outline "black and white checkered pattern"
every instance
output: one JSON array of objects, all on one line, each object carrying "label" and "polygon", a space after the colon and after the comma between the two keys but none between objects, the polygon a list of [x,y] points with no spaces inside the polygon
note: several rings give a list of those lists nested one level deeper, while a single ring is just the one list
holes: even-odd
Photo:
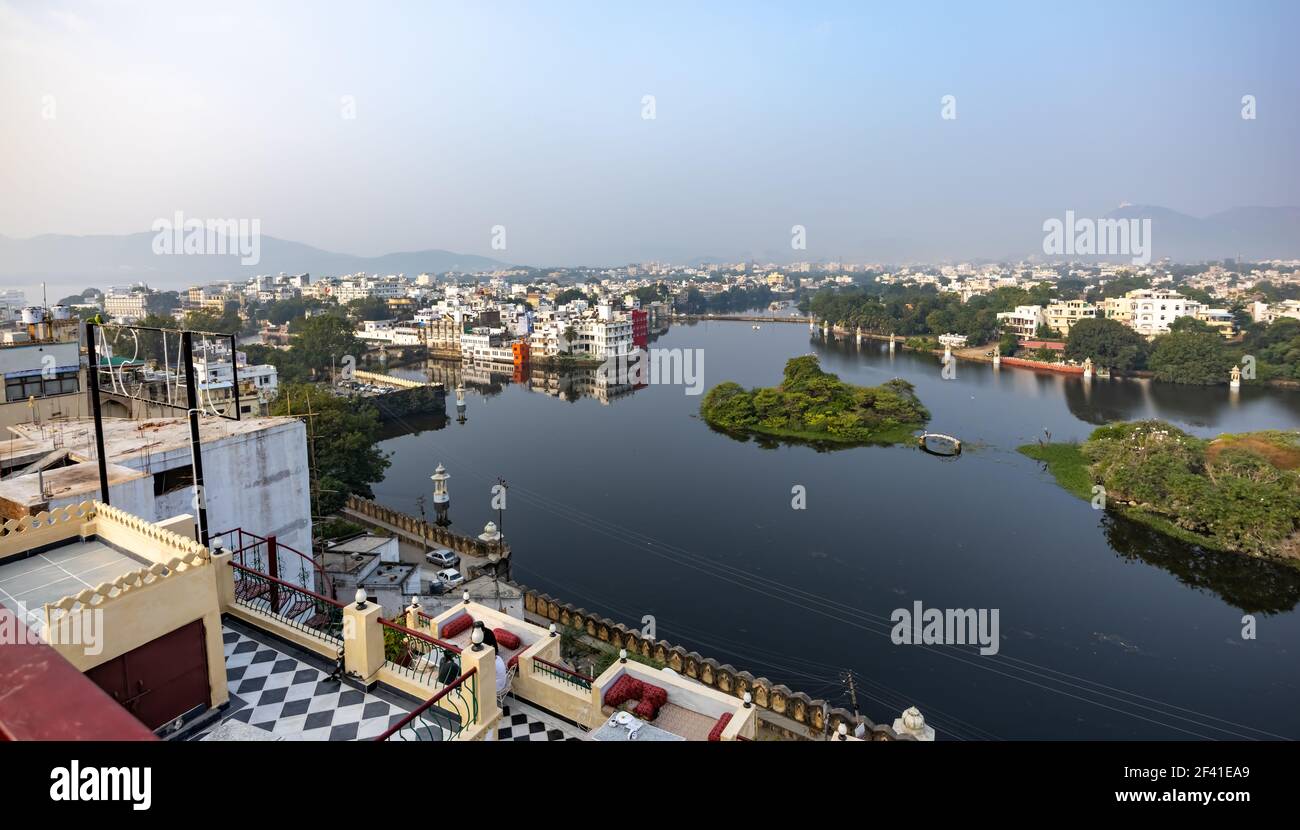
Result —
[{"label": "black and white checkered pattern", "polygon": [[287,740],[364,740],[377,737],[405,716],[407,711],[380,698],[328,679],[326,673],[227,627],[223,632],[227,678],[231,701],[223,719],[239,720]]},{"label": "black and white checkered pattern", "polygon": [[[414,704],[404,707],[326,678],[327,673],[229,627],[222,631],[230,702],[221,720],[238,720],[285,740],[365,740],[375,738],[405,717]],[[503,741],[548,741],[581,740],[575,727],[548,719],[543,712],[507,696],[498,724],[497,739]]]},{"label": "black and white checkered pattern", "polygon": [[498,741],[552,741],[581,740],[575,736],[567,735],[564,730],[553,726],[525,711],[523,707],[511,698],[507,698],[502,707],[502,714],[498,722]]}]

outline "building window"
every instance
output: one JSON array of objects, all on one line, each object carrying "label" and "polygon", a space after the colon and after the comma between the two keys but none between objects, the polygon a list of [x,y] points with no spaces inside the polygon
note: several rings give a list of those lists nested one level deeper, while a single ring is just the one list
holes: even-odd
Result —
[{"label": "building window", "polygon": [[156,473],[153,475],[154,491],[155,497],[191,487],[193,483],[192,466],[187,465]]},{"label": "building window", "polygon": [[26,400],[30,397],[41,398],[70,393],[79,392],[79,383],[77,370],[57,372],[53,377],[43,378],[39,375],[5,379],[5,402],[13,402]]}]

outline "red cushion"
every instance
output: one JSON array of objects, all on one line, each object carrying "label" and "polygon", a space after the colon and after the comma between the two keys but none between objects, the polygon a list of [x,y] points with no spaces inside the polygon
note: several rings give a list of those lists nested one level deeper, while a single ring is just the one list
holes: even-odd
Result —
[{"label": "red cushion", "polygon": [[517,668],[518,662],[522,652],[520,652],[512,656],[507,662],[507,668]]},{"label": "red cushion", "polygon": [[668,696],[667,691],[663,688],[646,682],[642,682],[642,691],[641,700],[650,702],[656,710],[667,702]]},{"label": "red cushion", "polygon": [[463,613],[442,624],[440,635],[443,638],[451,638],[471,627],[474,621],[468,613]]},{"label": "red cushion", "polygon": [[659,710],[659,706],[655,705],[648,699],[643,698],[633,710],[633,714],[642,720],[651,721],[656,718]]},{"label": "red cushion", "polygon": [[708,737],[708,741],[720,741],[722,732],[724,731],[732,717],[732,713],[725,713],[719,717],[717,722],[711,730]]},{"label": "red cushion", "polygon": [[606,690],[604,697],[604,704],[613,708],[617,708],[628,700],[640,699],[642,695],[642,683],[628,674],[620,676],[612,686]]},{"label": "red cushion", "polygon": [[513,650],[519,648],[521,640],[516,634],[507,629],[501,628],[494,628],[493,632],[500,647]]}]

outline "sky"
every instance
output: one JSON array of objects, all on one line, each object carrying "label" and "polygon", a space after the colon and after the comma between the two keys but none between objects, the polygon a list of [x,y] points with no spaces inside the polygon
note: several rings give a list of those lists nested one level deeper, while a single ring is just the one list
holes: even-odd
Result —
[{"label": "sky", "polygon": [[[263,234],[363,256],[434,247],[538,266],[789,254],[793,225],[806,228],[806,259],[889,260],[900,249],[989,258],[1022,253],[1018,241],[1041,237],[1042,222],[1067,210],[1097,217],[1123,203],[1159,205],[1201,217],[1240,205],[1300,205],[1300,72],[1295,59],[1300,2],[882,3],[267,2],[0,2],[0,235],[141,233],[159,217],[258,218]],[[1256,119],[1241,118],[1243,95],[1255,95]],[[495,226],[505,227],[505,250],[492,248]],[[943,119],[944,96],[954,96],[956,118]]]}]

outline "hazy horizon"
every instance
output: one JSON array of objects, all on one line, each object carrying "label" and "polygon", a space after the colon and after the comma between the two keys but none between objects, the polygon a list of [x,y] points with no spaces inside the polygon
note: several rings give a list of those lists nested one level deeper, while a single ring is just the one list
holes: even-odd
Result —
[{"label": "hazy horizon", "polygon": [[[216,11],[147,3],[0,3],[0,101],[10,116],[0,137],[0,186],[13,197],[0,204],[0,235],[140,233],[179,210],[192,217],[258,219],[264,235],[360,256],[438,248],[523,265],[609,264],[708,257],[875,261],[1020,258],[1047,218],[1069,211],[1099,217],[1123,203],[1160,206],[1201,218],[1237,207],[1300,204],[1300,78],[1291,58],[1300,12],[1293,3],[1104,3],[1075,11],[1010,3],[978,8],[955,4],[910,5],[905,9],[832,3],[790,10],[741,4],[656,6],[396,4],[356,11],[332,3],[224,4]],[[806,227],[807,249],[790,256],[793,225]],[[1242,118],[1244,95],[1255,96],[1256,118]],[[495,226],[505,227],[506,249],[491,247]]]}]

